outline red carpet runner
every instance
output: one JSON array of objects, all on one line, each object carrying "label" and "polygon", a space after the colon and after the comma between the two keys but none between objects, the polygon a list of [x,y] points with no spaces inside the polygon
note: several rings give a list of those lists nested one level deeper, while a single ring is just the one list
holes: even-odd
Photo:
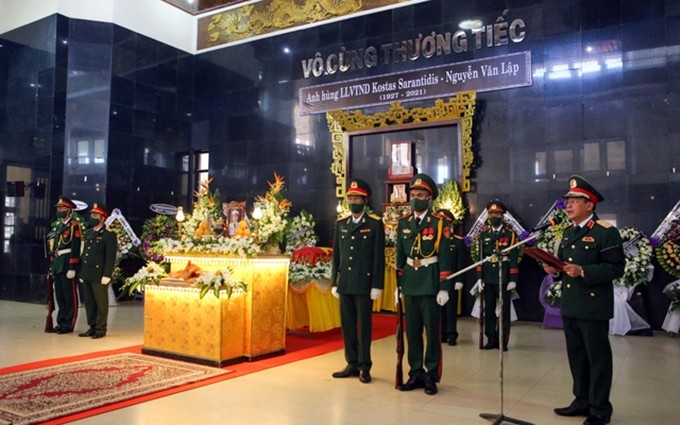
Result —
[{"label": "red carpet runner", "polygon": [[[132,405],[232,378],[335,351],[344,348],[340,330],[336,329],[331,331],[309,335],[303,334],[289,334],[286,338],[286,354],[253,362],[249,362],[231,365],[224,369],[209,368],[196,365],[195,369],[187,364],[179,361],[180,367],[173,367],[172,361],[150,356],[139,356],[143,358],[159,359],[158,363],[166,362],[171,371],[155,372],[160,376],[174,378],[183,363],[189,369],[193,369],[185,381],[166,379],[169,384],[155,387],[148,383],[145,387],[148,391],[128,394],[127,396],[105,397],[98,401],[91,400],[68,412],[61,407],[65,404],[59,397],[64,397],[63,391],[52,393],[44,391],[40,394],[43,402],[52,398],[55,407],[41,419],[56,418],[43,423],[52,424],[61,424]],[[45,372],[52,368],[58,371],[55,375],[63,375],[70,367],[71,373],[83,373],[84,369],[72,368],[80,362],[110,356],[121,356],[125,353],[139,354],[142,346],[134,346],[116,350],[42,361],[0,369],[0,409],[0,423],[13,413],[6,410],[18,396],[19,391],[8,392],[3,380],[10,374],[27,371]],[[373,314],[373,339],[380,339],[394,334],[396,323],[396,316],[390,315]],[[100,384],[102,377],[110,380],[109,384],[138,378],[142,376],[147,379],[151,375],[149,367],[135,370],[136,374],[129,369],[122,381],[120,375],[114,378],[100,371],[95,383]],[[13,421],[10,418],[9,423],[33,423],[36,421]],[[35,389],[39,388],[35,382],[31,382]],[[81,387],[80,391],[89,391]],[[64,383],[64,388],[71,388]],[[216,372],[211,375],[210,370]]]}]

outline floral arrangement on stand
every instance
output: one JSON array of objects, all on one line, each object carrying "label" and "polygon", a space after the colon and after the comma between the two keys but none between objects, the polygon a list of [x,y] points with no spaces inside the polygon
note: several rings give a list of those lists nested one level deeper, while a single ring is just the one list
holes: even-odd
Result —
[{"label": "floral arrangement on stand", "polygon": [[164,266],[153,261],[149,261],[147,265],[138,270],[134,275],[126,279],[121,290],[125,292],[129,295],[131,295],[136,292],[144,292],[144,286],[148,283],[153,283],[158,285],[161,279],[168,277],[168,275]]},{"label": "floral arrangement on stand", "polygon": [[620,278],[613,281],[616,286],[632,288],[641,283],[647,283],[652,280],[654,268],[651,260],[653,251],[650,241],[644,234],[635,228],[623,227],[619,231],[624,244],[623,248],[626,259],[624,275]]},{"label": "floral arrangement on stand", "polygon": [[552,216],[557,223],[553,226],[546,228],[535,241],[534,246],[542,249],[554,255],[556,255],[559,248],[559,243],[564,235],[564,231],[571,225],[571,223],[566,212],[566,203],[564,199],[558,199],[544,217],[539,224],[547,219],[547,217]]},{"label": "floral arrangement on stand", "polygon": [[663,237],[658,241],[655,250],[656,257],[664,271],[676,278],[680,278],[680,219],[674,219]]},{"label": "floral arrangement on stand", "polygon": [[258,244],[266,247],[268,251],[278,250],[285,237],[288,223],[288,217],[292,203],[285,198],[285,186],[283,178],[276,173],[274,175],[275,182],[268,182],[270,190],[263,196],[258,196],[256,200],[261,206],[262,217],[257,221],[256,228],[256,237]]},{"label": "floral arrangement on stand", "polygon": [[320,258],[315,261],[311,261],[306,259],[295,260],[290,263],[289,276],[289,281],[292,284],[296,282],[316,280],[330,280],[331,276],[332,262],[329,256],[328,258]]},{"label": "floral arrangement on stand", "polygon": [[220,292],[225,291],[228,299],[233,295],[246,292],[247,288],[247,284],[243,281],[234,279],[232,275],[234,271],[229,267],[227,267],[223,270],[219,270],[212,272],[202,272],[195,280],[192,285],[200,290],[200,298],[202,299],[208,292],[212,292],[216,298],[220,298]]},{"label": "floral arrangement on stand", "polygon": [[676,312],[680,312],[680,279],[675,281],[668,284],[663,290],[663,294],[667,296],[671,301],[668,311],[669,313]]},{"label": "floral arrangement on stand", "polygon": [[553,306],[559,305],[562,293],[562,282],[563,281],[559,280],[550,285],[546,291],[544,295],[544,300]]},{"label": "floral arrangement on stand", "polygon": [[462,222],[466,213],[466,208],[464,207],[462,198],[457,181],[455,180],[447,180],[439,191],[439,194],[433,204],[433,210],[436,211],[442,209],[450,211],[454,217],[454,224],[457,225]]},{"label": "floral arrangement on stand", "polygon": [[214,236],[214,228],[221,228],[223,222],[219,190],[210,191],[209,186],[213,179],[210,178],[200,183],[198,190],[194,192],[196,199],[193,205],[193,210],[191,214],[187,215],[185,221],[181,223],[181,233],[183,238],[198,238],[206,236]]},{"label": "floral arrangement on stand", "polygon": [[154,249],[154,243],[164,238],[174,239],[179,237],[179,231],[177,222],[175,218],[171,216],[159,214],[152,218],[146,220],[143,225],[141,239],[142,241],[139,252],[142,258],[147,262],[151,261],[158,262],[163,261],[164,255],[162,250]]},{"label": "floral arrangement on stand", "polygon": [[285,252],[289,254],[296,250],[306,247],[311,247],[315,246],[319,239],[314,230],[316,223],[312,214],[304,210],[302,210],[299,215],[296,216],[291,219],[287,228],[285,241],[286,248]]}]

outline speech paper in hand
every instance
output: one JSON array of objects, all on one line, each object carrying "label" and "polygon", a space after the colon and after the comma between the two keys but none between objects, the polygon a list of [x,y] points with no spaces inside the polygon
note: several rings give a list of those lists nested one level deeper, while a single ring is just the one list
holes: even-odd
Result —
[{"label": "speech paper in hand", "polygon": [[562,271],[566,263],[548,252],[540,248],[534,247],[523,247],[523,252],[536,260],[540,263],[545,263],[561,271]]}]

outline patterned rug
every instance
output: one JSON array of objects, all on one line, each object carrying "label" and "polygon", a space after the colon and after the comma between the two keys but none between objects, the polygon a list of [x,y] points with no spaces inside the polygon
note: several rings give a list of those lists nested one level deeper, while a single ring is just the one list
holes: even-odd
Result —
[{"label": "patterned rug", "polygon": [[227,370],[208,367],[151,356],[131,353],[124,353],[4,375],[0,375],[0,424],[30,424],[113,403],[197,381],[228,374]]}]

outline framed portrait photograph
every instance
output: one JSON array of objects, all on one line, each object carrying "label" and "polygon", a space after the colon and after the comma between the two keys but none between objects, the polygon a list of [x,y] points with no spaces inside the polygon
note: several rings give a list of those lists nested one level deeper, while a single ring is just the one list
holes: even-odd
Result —
[{"label": "framed portrait photograph", "polygon": [[403,203],[407,202],[407,197],[406,184],[394,184],[392,187],[392,192],[390,195],[390,202],[395,203]]},{"label": "framed portrait photograph", "polygon": [[226,224],[225,228],[225,232],[228,236],[232,237],[236,234],[236,230],[240,221],[247,220],[245,207],[246,203],[245,201],[232,201],[223,203],[222,208],[223,215],[225,216],[225,220]]},{"label": "framed portrait photograph", "polygon": [[388,170],[388,176],[393,179],[409,178],[413,176],[412,155],[412,143],[408,141],[393,142],[391,146],[390,166]]}]

